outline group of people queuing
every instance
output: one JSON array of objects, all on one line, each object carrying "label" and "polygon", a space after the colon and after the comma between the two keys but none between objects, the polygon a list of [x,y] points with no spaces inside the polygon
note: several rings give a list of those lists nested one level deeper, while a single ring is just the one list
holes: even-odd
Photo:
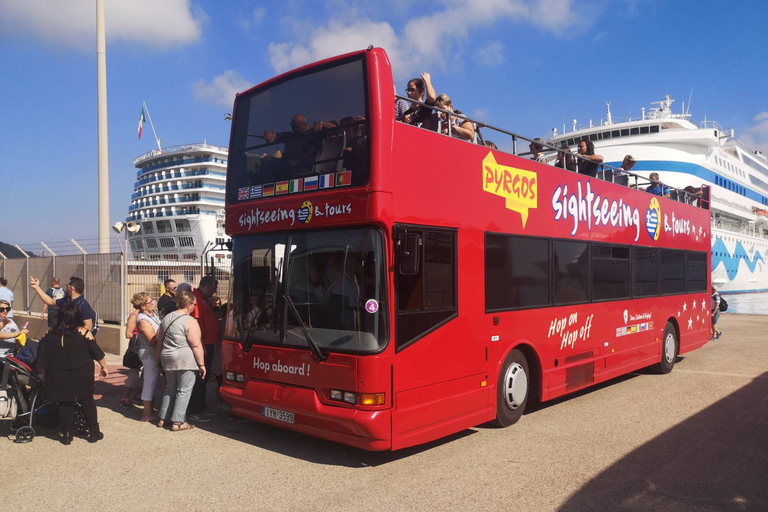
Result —
[{"label": "group of people queuing", "polygon": [[178,284],[170,278],[164,282],[165,292],[156,302],[148,292],[135,293],[131,300],[134,310],[127,318],[125,337],[137,341],[136,349],[142,364],[140,369],[130,369],[120,406],[129,410],[137,400],[143,409],[140,420],[176,431],[189,430],[195,427],[186,420],[194,422],[210,422],[206,400],[206,383],[212,374],[220,386],[222,382],[221,357],[221,342],[226,311],[216,293],[218,282],[211,276],[204,276],[195,290],[185,283]]}]

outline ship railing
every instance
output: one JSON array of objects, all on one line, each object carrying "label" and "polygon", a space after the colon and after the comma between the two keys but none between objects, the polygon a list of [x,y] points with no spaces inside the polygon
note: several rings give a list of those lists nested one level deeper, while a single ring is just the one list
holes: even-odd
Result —
[{"label": "ship railing", "polygon": [[178,152],[201,149],[211,149],[219,151],[228,152],[227,148],[211,144],[206,142],[167,147],[157,150],[153,150],[134,159],[134,166],[142,161],[161,155],[169,155]]},{"label": "ship railing", "polygon": [[[446,114],[448,131],[447,136],[452,138],[452,118],[456,118],[466,120],[472,123],[475,129],[475,135],[474,140],[466,142],[494,148],[499,151],[522,157],[530,157],[535,153],[531,151],[518,151],[518,144],[522,141],[540,146],[549,164],[576,172],[576,166],[571,167],[569,160],[574,163],[578,161],[589,161],[588,159],[570,151],[569,147],[558,147],[547,142],[540,142],[535,140],[473,118],[418,101],[396,94],[395,97],[432,110],[434,114],[441,113]],[[652,183],[647,177],[606,164],[598,164],[597,178],[617,184],[617,178],[627,177],[627,187],[638,189],[644,186],[649,187]],[[710,210],[710,188],[704,185],[693,193],[661,183],[671,191],[669,199]],[[502,137],[505,142],[497,144],[490,141],[481,131],[491,131]]]}]

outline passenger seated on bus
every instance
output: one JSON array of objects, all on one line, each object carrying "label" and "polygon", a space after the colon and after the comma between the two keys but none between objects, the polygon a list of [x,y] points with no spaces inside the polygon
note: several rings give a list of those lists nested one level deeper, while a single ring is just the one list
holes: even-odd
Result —
[{"label": "passenger seated on bus", "polygon": [[529,144],[529,148],[531,153],[531,160],[541,163],[548,163],[546,157],[542,154],[543,148],[544,140],[540,138],[537,138]]},{"label": "passenger seated on bus", "polygon": [[[448,115],[443,112],[439,112],[440,128],[440,132],[445,135],[449,135],[449,123],[450,125],[450,135],[459,139],[472,141],[475,136],[475,129],[473,123],[468,120],[452,116],[448,120]],[[461,111],[453,109],[450,97],[447,94],[443,93],[437,97],[436,106],[442,109],[458,114],[463,115]]]},{"label": "passenger seated on bus", "polygon": [[[397,98],[397,91],[396,86],[393,85],[395,97],[395,116],[397,121],[402,121],[406,111],[410,108],[410,103],[405,100],[401,98]],[[342,122],[343,125],[343,119]]]},{"label": "passenger seated on bus", "polygon": [[665,197],[670,198],[670,194],[669,189],[667,186],[660,182],[659,174],[654,172],[650,174],[649,178],[652,184],[646,188],[646,191],[652,194]]},{"label": "passenger seated on bus", "polygon": [[625,186],[629,186],[629,176],[626,171],[630,171],[634,166],[637,161],[630,155],[626,155],[623,160],[620,168],[614,170],[613,175],[613,182]]},{"label": "passenger seated on bus", "polygon": [[597,168],[604,160],[602,156],[594,154],[594,144],[589,140],[583,140],[579,142],[577,150],[580,158],[577,163],[578,173],[593,177],[597,177]]},{"label": "passenger seated on bus", "polygon": [[243,323],[243,328],[245,332],[253,331],[257,328],[260,312],[258,295],[252,294],[249,298],[249,309],[245,316]]},{"label": "passenger seated on bus", "polygon": [[493,149],[498,149],[498,148],[495,143],[489,140],[486,140],[485,142],[485,146],[490,148]]},{"label": "passenger seated on bus", "polygon": [[323,273],[320,279],[321,287],[317,290],[316,295],[318,298],[322,297],[327,301],[335,296],[337,299],[341,299],[342,306],[352,308],[357,307],[359,300],[359,287],[357,278],[354,274],[355,272],[356,262],[350,257],[345,257],[344,251],[336,251],[331,257],[326,265]]},{"label": "passenger seated on bus", "polygon": [[696,206],[700,205],[700,200],[703,195],[703,191],[702,187],[696,188],[692,186],[687,186],[683,189],[688,193],[686,196],[686,203]]},{"label": "passenger seated on bus", "polygon": [[564,169],[571,171],[576,172],[576,163],[572,153],[570,147],[565,144],[559,151],[558,149],[557,157],[555,162],[555,166]]},{"label": "passenger seated on bus", "polygon": [[355,118],[350,116],[340,119],[340,126],[344,129],[346,145],[343,156],[343,167],[347,170],[356,170],[363,169],[367,161],[367,137],[366,132],[365,117],[359,116]]},{"label": "passenger seated on bus", "polygon": [[432,130],[436,129],[436,121],[434,113],[429,107],[435,105],[437,94],[431,82],[431,75],[425,72],[421,74],[421,78],[415,78],[410,80],[407,85],[406,92],[410,99],[417,101],[422,101],[428,106],[426,107],[412,103],[410,108],[406,111],[403,117],[403,122]]},{"label": "passenger seated on bus", "polygon": [[270,156],[263,156],[260,166],[255,171],[265,173],[265,179],[291,178],[311,173],[313,166],[322,147],[322,142],[326,135],[321,132],[338,127],[335,122],[319,121],[310,126],[304,114],[298,113],[291,118],[291,132],[275,132],[267,129],[264,133],[264,140],[269,143],[282,143],[284,147],[280,155]]}]

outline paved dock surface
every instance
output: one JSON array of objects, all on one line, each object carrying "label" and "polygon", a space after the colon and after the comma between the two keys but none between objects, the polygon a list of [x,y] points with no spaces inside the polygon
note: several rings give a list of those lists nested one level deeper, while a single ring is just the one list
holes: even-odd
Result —
[{"label": "paved dock surface", "polygon": [[[671,375],[657,375],[643,371],[534,408],[515,426],[505,429],[478,427],[425,446],[392,453],[369,453],[247,421],[232,421],[224,414],[192,431],[173,433],[139,421],[140,409],[126,411],[117,407],[124,375],[115,372],[107,381],[97,384],[99,413],[105,440],[93,445],[76,438],[70,446],[60,445],[54,431],[43,431],[31,444],[19,445],[0,437],[0,456],[4,469],[0,484],[5,510],[24,511],[220,510],[299,511],[454,511],[474,510],[657,511],[768,511],[768,316],[723,315],[719,324],[726,335],[679,360]],[[0,422],[0,433],[8,433],[8,422]]]}]

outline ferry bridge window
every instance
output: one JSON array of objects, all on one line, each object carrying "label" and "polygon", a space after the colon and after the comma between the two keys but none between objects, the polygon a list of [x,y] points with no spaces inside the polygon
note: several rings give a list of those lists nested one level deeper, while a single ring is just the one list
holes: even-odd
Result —
[{"label": "ferry bridge window", "polygon": [[296,74],[252,92],[240,95],[236,101],[233,134],[229,157],[229,173],[227,183],[227,200],[229,204],[248,199],[255,199],[273,194],[273,187],[284,182],[287,192],[298,192],[310,187],[320,188],[318,181],[337,186],[339,180],[357,187],[366,184],[369,176],[369,129],[364,60],[362,55],[352,59]]}]

